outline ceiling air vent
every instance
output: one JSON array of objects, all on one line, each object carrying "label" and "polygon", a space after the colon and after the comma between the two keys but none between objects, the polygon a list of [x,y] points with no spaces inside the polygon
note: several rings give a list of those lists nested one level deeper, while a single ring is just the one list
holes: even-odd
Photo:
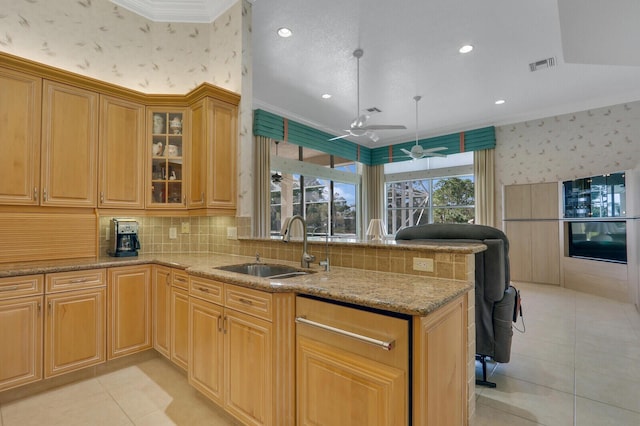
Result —
[{"label": "ceiling air vent", "polygon": [[365,111],[371,114],[374,113],[379,113],[382,111],[379,108],[375,107],[369,107],[371,108],[366,108]]},{"label": "ceiling air vent", "polygon": [[529,64],[530,70],[532,72],[542,69],[553,67],[557,64],[556,63],[555,57],[551,57],[545,59],[534,62],[533,62]]}]

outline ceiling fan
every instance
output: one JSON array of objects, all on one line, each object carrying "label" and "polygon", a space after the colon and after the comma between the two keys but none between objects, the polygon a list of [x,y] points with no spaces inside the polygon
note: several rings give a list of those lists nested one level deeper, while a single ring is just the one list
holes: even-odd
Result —
[{"label": "ceiling fan", "polygon": [[437,147],[433,148],[425,149],[419,144],[418,139],[418,103],[422,97],[417,95],[413,98],[416,103],[416,126],[415,130],[416,134],[415,139],[415,144],[410,151],[401,147],[401,151],[410,157],[415,160],[420,159],[426,157],[446,157],[446,155],[438,153],[440,151],[447,150],[447,147]]},{"label": "ceiling fan", "polygon": [[383,130],[406,129],[406,126],[402,125],[382,125],[366,124],[371,115],[365,114],[360,114],[360,69],[359,63],[360,59],[363,55],[363,50],[360,47],[353,52],[353,56],[357,59],[357,114],[359,114],[351,123],[349,129],[344,130],[346,133],[328,140],[332,141],[352,136],[354,137],[367,136],[373,141],[376,142],[380,139],[374,132],[376,130]]}]

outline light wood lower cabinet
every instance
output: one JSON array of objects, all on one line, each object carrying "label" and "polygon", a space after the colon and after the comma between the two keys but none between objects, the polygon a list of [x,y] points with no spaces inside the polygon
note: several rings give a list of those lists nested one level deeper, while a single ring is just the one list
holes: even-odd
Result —
[{"label": "light wood lower cabinet", "polygon": [[105,361],[106,324],[105,307],[105,287],[80,290],[45,295],[45,311],[46,309],[44,348],[44,377],[47,378],[101,363]]},{"label": "light wood lower cabinet", "polygon": [[188,320],[188,276],[183,270],[154,265],[152,270],[153,280],[152,278],[153,347],[159,352],[180,367],[186,370],[188,363],[188,341],[189,337]]},{"label": "light wood lower cabinet", "polygon": [[108,272],[108,308],[109,318],[107,334],[108,338],[108,360],[152,348],[151,323],[151,274],[149,265],[110,268]]},{"label": "light wood lower cabinet", "polygon": [[[296,317],[301,319],[297,326],[296,360],[297,364],[296,386],[297,390],[297,425],[407,425],[409,417],[409,318],[399,318],[297,296],[296,305]],[[391,344],[390,349],[374,343],[365,342],[359,335]],[[333,327],[332,331],[325,330],[324,326]]]},{"label": "light wood lower cabinet", "polygon": [[[190,337],[189,382],[204,394],[246,425],[295,425],[294,411],[294,329],[293,324],[294,298],[293,294],[272,294],[196,277],[190,277],[189,320]],[[239,303],[239,308],[230,308]]]},{"label": "light wood lower cabinet", "polygon": [[0,343],[0,391],[37,381],[42,379],[43,307],[43,275],[30,276],[0,279]]},{"label": "light wood lower cabinet", "polygon": [[170,359],[170,303],[171,281],[171,268],[154,264],[152,268],[152,300],[153,348],[166,357]]}]

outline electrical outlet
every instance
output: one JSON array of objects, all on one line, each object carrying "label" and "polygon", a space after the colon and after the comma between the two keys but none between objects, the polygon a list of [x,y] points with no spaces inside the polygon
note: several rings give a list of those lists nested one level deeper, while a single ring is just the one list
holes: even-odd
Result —
[{"label": "electrical outlet", "polygon": [[181,225],[181,233],[184,234],[189,234],[190,232],[190,223],[188,222],[182,222]]},{"label": "electrical outlet", "polygon": [[176,239],[177,237],[177,228],[175,227],[170,227],[169,230],[169,239]]},{"label": "electrical outlet", "polygon": [[434,270],[434,263],[433,259],[427,258],[420,258],[414,257],[413,260],[413,269],[417,271],[433,272]]},{"label": "electrical outlet", "polygon": [[226,228],[227,232],[227,239],[236,240],[237,240],[237,227],[228,227]]}]

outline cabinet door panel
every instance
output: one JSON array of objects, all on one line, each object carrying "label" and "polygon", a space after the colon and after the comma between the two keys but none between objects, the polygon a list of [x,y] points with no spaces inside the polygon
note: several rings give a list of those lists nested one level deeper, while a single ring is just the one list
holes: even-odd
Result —
[{"label": "cabinet door panel", "polygon": [[190,297],[189,302],[189,324],[190,336],[189,367],[188,371],[189,383],[213,401],[222,406],[224,402],[223,391],[224,369],[223,332],[222,333],[223,308],[213,303]]},{"label": "cabinet door panel", "polygon": [[171,289],[171,360],[177,365],[186,370],[188,365],[188,330],[189,302],[188,291],[179,288],[173,287]]},{"label": "cabinet door panel", "polygon": [[273,394],[272,387],[272,327],[271,323],[228,309],[225,312],[225,338],[224,342],[226,366],[225,371],[225,408],[235,416],[247,424],[272,425]]},{"label": "cabinet door panel", "polygon": [[208,153],[209,161],[209,176],[208,207],[232,210],[236,208],[236,166],[237,160],[236,156],[237,134],[237,108],[231,105],[215,102],[213,106],[213,140]]},{"label": "cabinet door panel", "polygon": [[105,287],[100,289],[82,290],[45,296],[46,307],[44,358],[45,356],[45,378],[54,376],[89,366],[105,362],[105,331],[106,326],[105,305]]},{"label": "cabinet door panel", "polygon": [[510,279],[514,281],[521,281],[530,282],[532,279],[532,258],[531,235],[531,222],[522,222],[514,221],[505,223],[505,232],[509,240]]},{"label": "cabinet door panel", "polygon": [[191,107],[191,121],[192,125],[191,140],[191,154],[189,157],[189,170],[190,175],[188,205],[189,208],[198,208],[205,207],[205,198],[207,171],[207,145],[211,139],[209,119],[210,110],[207,106],[207,98],[195,104]]},{"label": "cabinet door panel", "polygon": [[531,219],[531,185],[527,184],[521,184],[519,185],[508,185],[504,187],[504,219]]},{"label": "cabinet door panel", "polygon": [[132,267],[109,268],[109,298],[108,305],[110,317],[108,333],[108,360],[151,348],[152,344],[151,337],[151,288],[150,271],[148,266],[136,266]]},{"label": "cabinet door panel", "polygon": [[0,123],[2,123],[2,154],[0,158],[0,169],[3,173],[0,182],[0,203],[5,204],[38,205],[39,200],[38,196],[40,181],[40,141],[42,80],[36,77],[0,68]]},{"label": "cabinet door panel", "polygon": [[535,219],[556,219],[560,217],[559,206],[559,192],[558,183],[554,182],[549,183],[531,184],[531,217]]},{"label": "cabinet door panel", "polygon": [[153,304],[152,302],[153,317],[152,321],[153,325],[153,336],[154,348],[165,357],[170,358],[170,298],[171,280],[170,282],[171,269],[166,267],[153,265],[152,294]]},{"label": "cabinet door panel", "polygon": [[0,301],[0,357],[0,391],[33,382],[42,379],[42,337],[43,323],[42,308],[43,296],[39,295],[29,297]]},{"label": "cabinet door panel", "polygon": [[559,285],[560,281],[560,265],[559,240],[559,223],[554,221],[531,222],[531,243],[532,247],[531,251],[532,279],[533,282]]},{"label": "cabinet door panel", "polygon": [[100,197],[98,203],[100,207],[117,207],[139,209],[144,208],[143,190],[144,186],[144,137],[145,109],[142,105],[102,95],[101,99],[100,114],[100,134],[99,151],[100,169],[99,192]]},{"label": "cabinet door panel", "polygon": [[403,425],[407,423],[404,414],[407,377],[404,371],[343,350],[305,337],[300,337],[297,344],[298,380],[298,425]]},{"label": "cabinet door panel", "polygon": [[97,195],[97,144],[98,122],[98,97],[96,93],[45,80],[44,85],[42,153],[42,205],[89,207],[95,207]]}]

